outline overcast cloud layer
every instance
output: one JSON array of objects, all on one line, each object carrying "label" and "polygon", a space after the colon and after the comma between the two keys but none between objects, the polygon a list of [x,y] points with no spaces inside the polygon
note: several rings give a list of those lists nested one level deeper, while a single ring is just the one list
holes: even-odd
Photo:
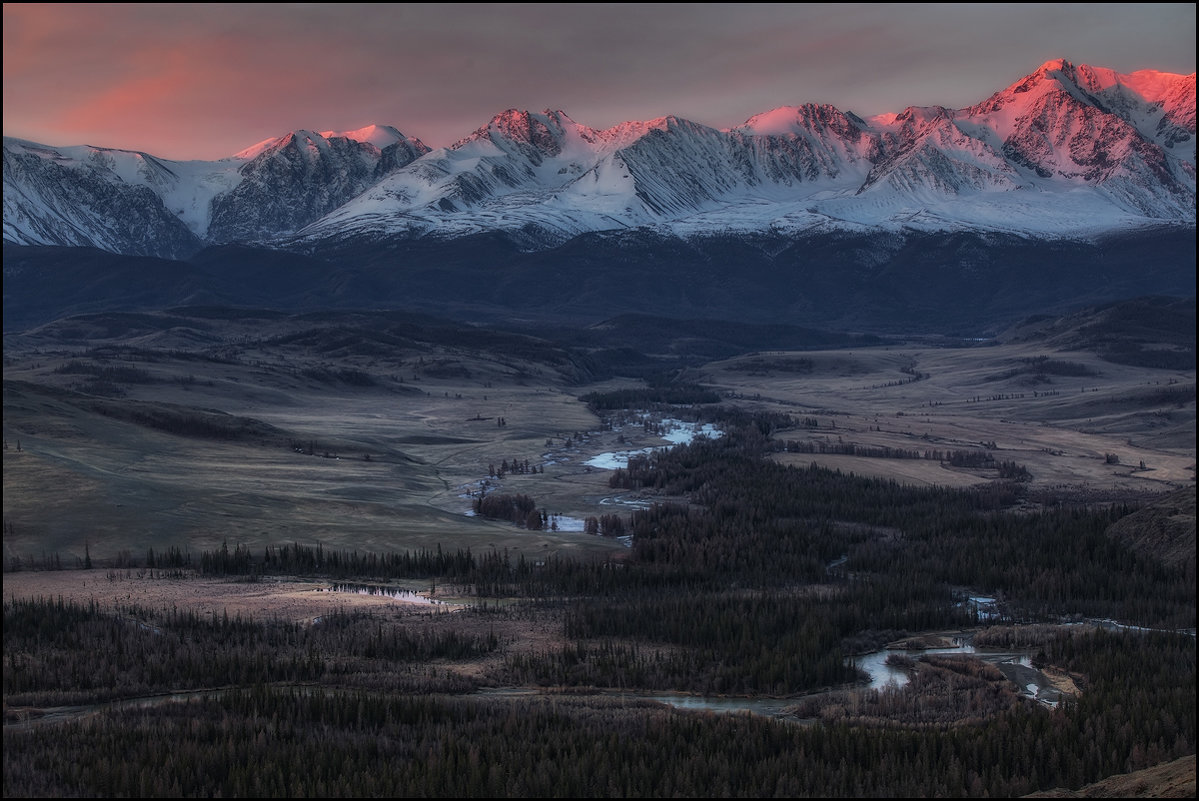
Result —
[{"label": "overcast cloud layer", "polygon": [[487,5],[250,4],[158,5],[4,4],[4,134],[56,145],[86,144],[142,150],[171,159],[219,158],[294,129],[349,130],[373,123],[388,123],[434,147],[452,144],[507,108],[564,110],[577,122],[597,128],[672,114],[721,129],[778,106],[818,101],[866,116],[920,104],[962,107],[984,99],[1055,57],[1128,72],[1146,68],[1185,74],[1195,72],[1195,4],[905,4]]}]

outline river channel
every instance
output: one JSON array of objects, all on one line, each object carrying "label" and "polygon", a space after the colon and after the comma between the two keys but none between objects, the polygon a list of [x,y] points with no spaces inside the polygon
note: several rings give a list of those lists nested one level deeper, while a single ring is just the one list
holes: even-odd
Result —
[{"label": "river channel", "polygon": [[903,688],[909,681],[908,671],[886,664],[887,658],[893,654],[901,654],[915,660],[925,655],[949,654],[974,656],[980,660],[994,665],[1028,697],[1050,707],[1056,706],[1061,697],[1061,693],[1044,673],[1031,665],[1031,650],[1001,650],[977,648],[970,643],[970,634],[952,638],[952,646],[907,650],[885,649],[853,658],[853,664],[869,676],[869,689],[880,690],[890,687]]},{"label": "river channel", "polygon": [[[582,464],[586,470],[612,470],[627,468],[630,458],[648,455],[678,445],[689,444],[698,437],[718,438],[723,436],[723,431],[711,424],[684,421],[674,418],[655,419],[648,413],[642,413],[638,416],[643,422],[639,425],[653,424],[658,429],[658,435],[666,444],[633,449],[606,451],[587,458]],[[472,503],[463,513],[473,517],[473,499],[481,493],[493,491],[499,487],[501,479],[491,477],[467,483],[459,488],[459,498],[472,499]],[[582,532],[586,529],[584,519],[553,513],[549,518],[552,529],[559,532]],[[602,498],[598,503],[602,506],[616,506],[626,510],[631,510],[648,508],[649,502],[639,499],[630,499],[623,495]],[[562,464],[572,461],[574,457],[565,451],[542,454],[542,465]],[[623,428],[618,426],[610,430],[619,434]],[[589,432],[588,438],[596,432]]]}]

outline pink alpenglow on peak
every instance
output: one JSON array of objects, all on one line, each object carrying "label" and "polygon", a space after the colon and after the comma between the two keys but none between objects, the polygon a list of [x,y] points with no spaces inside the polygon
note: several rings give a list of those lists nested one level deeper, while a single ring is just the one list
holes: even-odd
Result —
[{"label": "pink alpenglow on peak", "polygon": [[387,125],[372,124],[356,130],[343,132],[324,131],[319,134],[327,139],[337,137],[346,138],[350,140],[373,145],[381,150],[388,146],[404,140],[405,136],[393,126]]}]

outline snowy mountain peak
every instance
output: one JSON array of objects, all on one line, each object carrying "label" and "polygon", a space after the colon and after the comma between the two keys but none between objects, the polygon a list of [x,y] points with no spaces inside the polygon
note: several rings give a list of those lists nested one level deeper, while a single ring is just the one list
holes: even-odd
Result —
[{"label": "snowy mountain peak", "polygon": [[1084,103],[1088,103],[1092,100],[1076,79],[1077,71],[1072,63],[1064,59],[1055,59],[1044,63],[1034,72],[993,95],[985,101],[967,110],[971,116],[1004,112],[1014,106],[1017,113],[1030,104],[1035,102],[1048,93],[1063,92]]},{"label": "snowy mountain peak", "polygon": [[488,123],[450,146],[445,153],[456,152],[482,157],[512,157],[534,167],[541,165],[546,159],[570,158],[581,153],[591,152],[600,137],[599,132],[575,122],[563,111],[547,109],[539,113],[516,109],[508,109],[492,118]]},{"label": "snowy mountain peak", "polygon": [[1031,75],[1041,77],[1051,77],[1057,73],[1067,77],[1067,79],[1073,81],[1075,73],[1075,67],[1071,62],[1063,58],[1047,60]]},{"label": "snowy mountain peak", "polygon": [[674,117],[660,117],[646,121],[626,121],[613,126],[600,132],[600,137],[611,146],[619,148],[631,144],[644,136],[651,131],[663,131],[667,129]]},{"label": "snowy mountain peak", "polygon": [[[972,114],[996,112],[1011,104],[1027,105],[1047,93],[1064,92],[1085,105],[1097,105],[1127,118],[1130,113],[1142,113],[1150,107],[1165,109],[1166,113],[1178,116],[1176,109],[1193,112],[1195,105],[1195,75],[1181,75],[1143,69],[1126,75],[1107,68],[1073,64],[1063,58],[1044,62],[1037,70],[967,111]],[[1139,105],[1137,111],[1130,110]]]},{"label": "snowy mountain peak", "polygon": [[800,108],[795,106],[780,106],[770,111],[752,116],[741,125],[733,129],[750,135],[778,136],[795,133],[803,116]]},{"label": "snowy mountain peak", "polygon": [[892,126],[911,131],[917,131],[951,118],[951,113],[948,109],[939,106],[921,107],[910,106],[895,116],[891,124]]},{"label": "snowy mountain peak", "polygon": [[283,147],[303,145],[324,150],[331,139],[344,139],[361,144],[369,145],[380,151],[399,142],[420,142],[408,138],[393,126],[373,124],[356,130],[343,132],[329,131],[319,132],[303,129],[299,129],[280,136],[266,139],[235,154],[232,159],[243,161],[249,161],[257,158],[267,151],[275,151]]},{"label": "snowy mountain peak", "polygon": [[824,104],[806,104],[799,106],[782,106],[765,113],[756,115],[732,130],[740,133],[758,136],[771,136],[798,135],[822,129],[833,129],[846,136],[852,136],[861,131],[861,121],[851,117],[830,105]]},{"label": "snowy mountain peak", "polygon": [[595,132],[576,123],[563,111],[553,111],[548,109],[538,113],[515,109],[508,109],[492,118],[486,125],[452,145],[450,149],[459,149],[474,142],[488,141],[504,149],[511,144],[531,146],[544,155],[556,155],[561,151],[564,141],[572,135],[587,141],[595,141]]},{"label": "snowy mountain peak", "polygon": [[242,161],[248,161],[255,158],[265,151],[279,144],[285,137],[270,137],[259,142],[234,154],[231,159]]},{"label": "snowy mountain peak", "polygon": [[372,145],[381,150],[398,142],[404,141],[406,137],[395,127],[388,125],[372,124],[356,130],[343,132],[327,131],[321,132],[320,136],[328,139],[337,137],[349,139],[360,143]]}]

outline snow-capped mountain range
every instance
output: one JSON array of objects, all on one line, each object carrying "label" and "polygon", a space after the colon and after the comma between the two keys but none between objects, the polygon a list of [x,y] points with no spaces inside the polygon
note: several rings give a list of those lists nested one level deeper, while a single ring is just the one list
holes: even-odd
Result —
[{"label": "snow-capped mountain range", "polygon": [[120,253],[180,257],[212,244],[236,242],[304,249],[325,244],[504,232],[527,249],[556,245],[583,233],[643,229],[674,236],[751,233],[782,235],[828,231],[986,231],[1050,238],[1087,236],[1159,225],[1195,226],[1196,77],[1144,71],[1128,74],[1056,60],[974,106],[959,110],[925,106],[865,119],[827,105],[786,106],[753,117],[737,128],[719,130],[670,116],[597,130],[575,122],[562,111],[506,111],[450,147],[435,150],[387,125],[346,132],[295,131],[215,162],[165,160],[145,153],[88,146],[58,147],[4,138],[4,240],[24,245],[85,245]]}]

